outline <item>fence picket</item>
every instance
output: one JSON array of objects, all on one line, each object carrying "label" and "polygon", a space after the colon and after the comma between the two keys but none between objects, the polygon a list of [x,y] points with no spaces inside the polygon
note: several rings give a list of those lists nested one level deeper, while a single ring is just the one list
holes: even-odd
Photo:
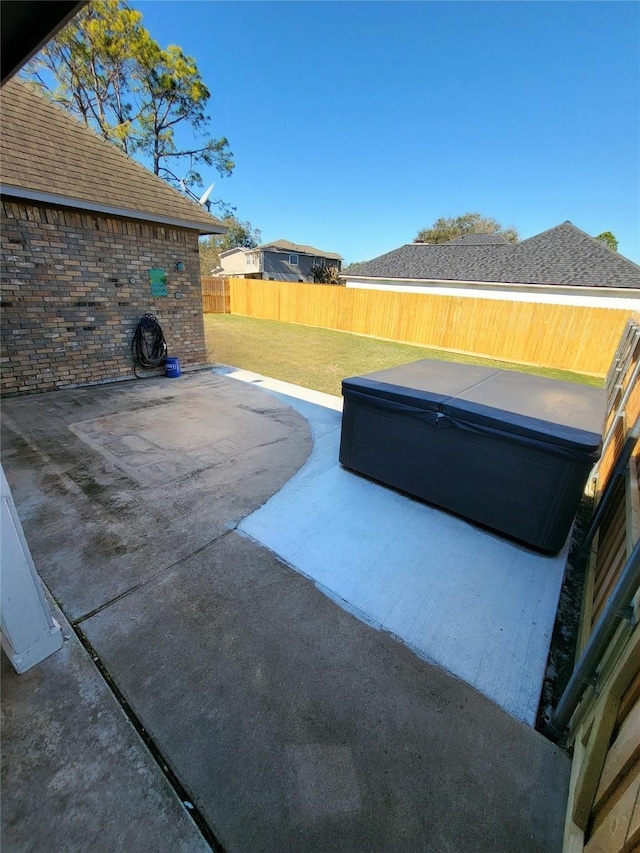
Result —
[{"label": "fence picket", "polygon": [[606,374],[631,310],[523,302],[428,294],[401,293],[288,282],[241,279],[229,279],[230,311],[235,314],[352,332],[392,340],[534,365],[602,375]]}]

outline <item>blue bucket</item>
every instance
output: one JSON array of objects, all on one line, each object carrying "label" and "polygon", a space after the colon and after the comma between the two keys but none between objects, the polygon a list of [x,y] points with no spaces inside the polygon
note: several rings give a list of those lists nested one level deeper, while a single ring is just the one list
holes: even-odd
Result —
[{"label": "blue bucket", "polygon": [[181,373],[180,369],[179,360],[177,357],[166,357],[165,362],[165,375],[170,378],[175,378],[180,377]]}]

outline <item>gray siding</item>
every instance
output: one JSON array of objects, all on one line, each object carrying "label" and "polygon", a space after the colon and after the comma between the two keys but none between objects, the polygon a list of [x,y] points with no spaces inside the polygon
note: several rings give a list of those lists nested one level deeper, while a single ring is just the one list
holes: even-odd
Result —
[{"label": "gray siding", "polygon": [[[313,282],[312,268],[316,262],[316,258],[310,255],[298,254],[298,265],[289,265],[289,252],[263,251],[263,278],[285,281],[298,281]],[[326,265],[340,266],[340,262],[333,259],[325,259]]]}]

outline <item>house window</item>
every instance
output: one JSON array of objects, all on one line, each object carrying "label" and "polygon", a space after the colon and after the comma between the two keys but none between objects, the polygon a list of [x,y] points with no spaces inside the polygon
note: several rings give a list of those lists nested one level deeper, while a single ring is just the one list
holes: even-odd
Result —
[{"label": "house window", "polygon": [[299,257],[298,254],[289,254],[289,264],[292,265],[298,265],[299,261]]}]

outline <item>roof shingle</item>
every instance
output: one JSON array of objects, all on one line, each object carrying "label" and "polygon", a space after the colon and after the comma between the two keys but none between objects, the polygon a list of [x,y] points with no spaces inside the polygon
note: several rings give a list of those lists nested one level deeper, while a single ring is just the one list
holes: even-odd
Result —
[{"label": "roof shingle", "polygon": [[6,194],[19,195],[21,190],[35,197],[42,194],[58,197],[61,204],[75,202],[73,206],[107,212],[122,211],[121,215],[190,227],[203,233],[223,233],[227,230],[221,222],[141,165],[130,158],[114,144],[102,138],[48,99],[23,80],[14,78],[3,86],[0,96],[1,133],[0,142],[0,181]]},{"label": "roof shingle", "polygon": [[326,252],[311,246],[300,244],[295,244],[286,240],[276,240],[262,245],[256,248],[261,250],[265,250],[273,248],[279,251],[291,252],[338,260],[343,260],[342,256],[336,253]]},{"label": "roof shingle", "polygon": [[466,245],[471,245],[475,244],[484,245],[501,245],[508,242],[504,236],[497,234],[476,233],[463,235],[448,241],[449,244],[458,244],[462,243]]},{"label": "roof shingle", "polygon": [[640,267],[625,257],[607,248],[604,244],[567,222],[518,243],[456,240],[441,244],[414,243],[403,246],[370,261],[350,267],[346,276],[371,278],[502,283],[608,287],[640,289]]}]

